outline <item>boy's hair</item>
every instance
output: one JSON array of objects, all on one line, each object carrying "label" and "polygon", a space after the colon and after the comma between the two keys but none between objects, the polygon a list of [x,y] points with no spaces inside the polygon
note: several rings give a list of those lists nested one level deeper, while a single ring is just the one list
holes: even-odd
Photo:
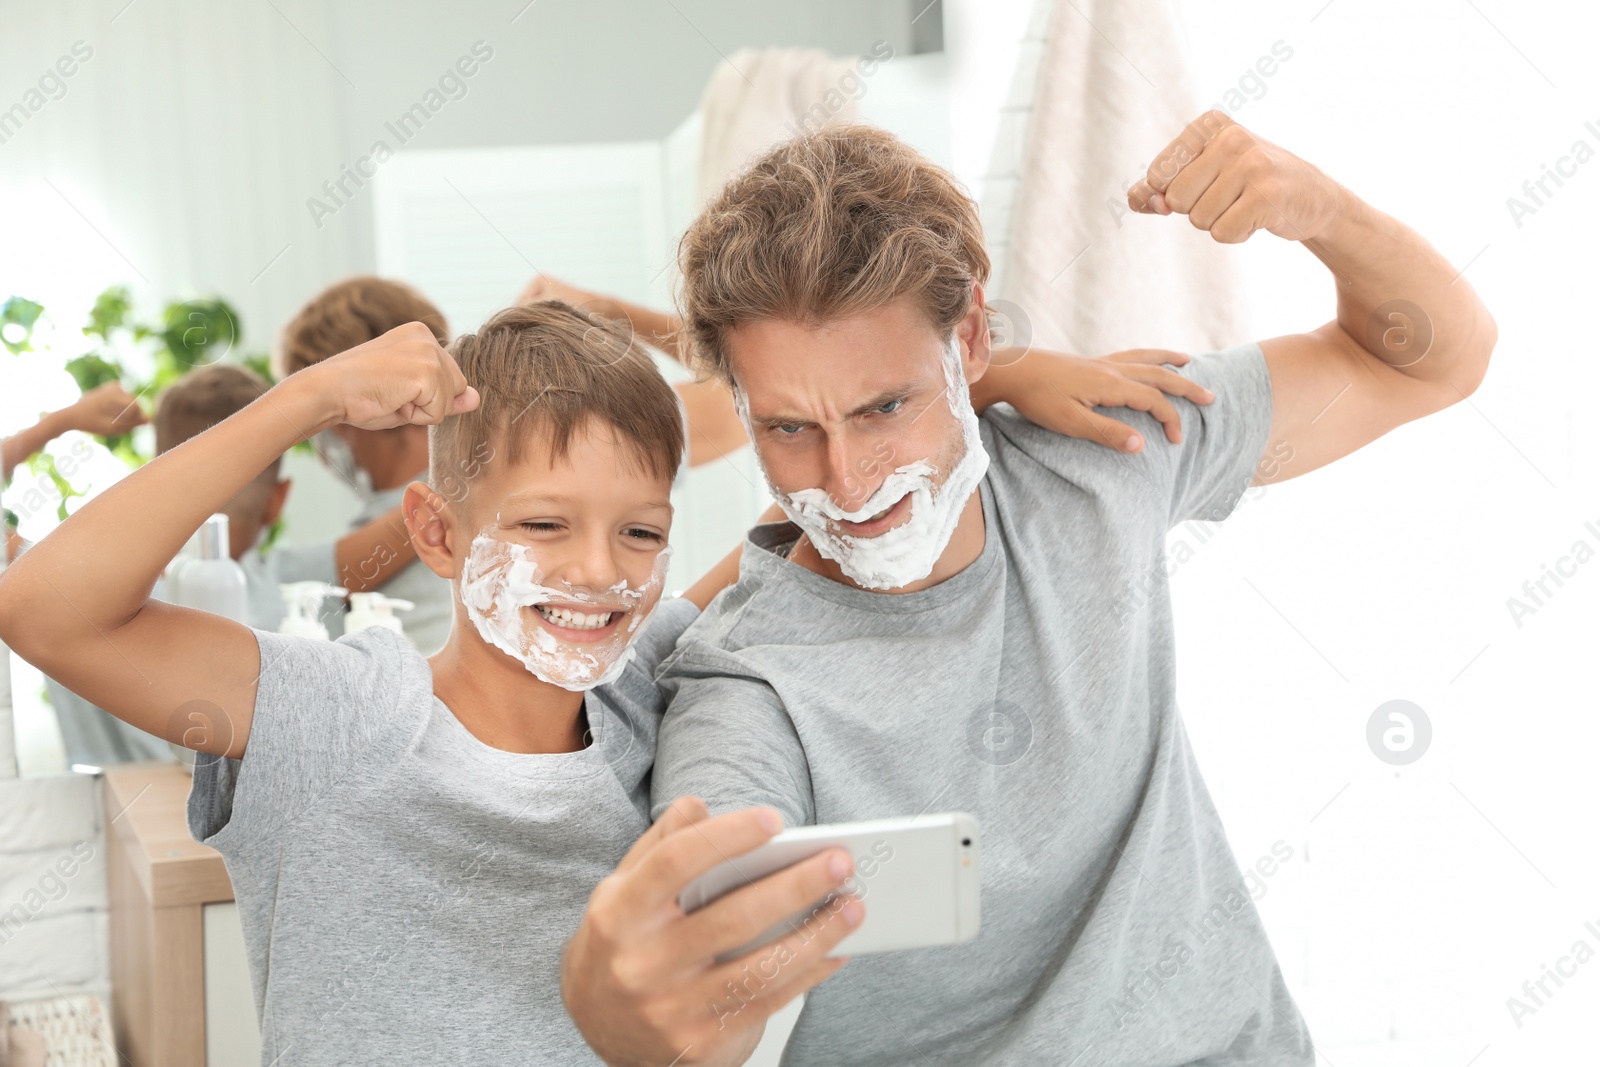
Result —
[{"label": "boy's hair", "polygon": [[836,125],[791,139],[770,149],[729,182],[684,233],[679,246],[681,313],[694,366],[729,383],[733,382],[724,341],[728,330],[747,322],[772,319],[819,325],[878,308],[906,294],[913,295],[930,326],[947,334],[970,310],[972,281],[986,281],[990,267],[976,205],[950,174],[886,131],[862,125]]},{"label": "boy's hair", "polygon": [[285,328],[276,357],[276,371],[281,378],[368,341],[409,322],[423,322],[443,346],[449,333],[443,312],[414,289],[402,283],[371,276],[355,276],[333,284],[306,303]]},{"label": "boy's hair", "polygon": [[[157,454],[164,453],[228,418],[268,392],[270,385],[255,372],[236,364],[218,363],[194,369],[166,388],[158,399],[153,420]],[[253,528],[259,524],[270,494],[279,481],[281,457],[275,457],[263,471],[231,500],[225,509],[233,522]]]},{"label": "boy's hair", "polygon": [[449,348],[465,378],[481,397],[477,409],[447,418],[429,429],[430,481],[437,492],[456,500],[486,462],[516,462],[534,439],[542,440],[553,460],[565,459],[573,436],[592,418],[610,427],[641,469],[670,480],[676,473],[684,450],[684,433],[678,398],[625,326],[595,316],[555,299],[502,309],[476,332],[459,336]]}]

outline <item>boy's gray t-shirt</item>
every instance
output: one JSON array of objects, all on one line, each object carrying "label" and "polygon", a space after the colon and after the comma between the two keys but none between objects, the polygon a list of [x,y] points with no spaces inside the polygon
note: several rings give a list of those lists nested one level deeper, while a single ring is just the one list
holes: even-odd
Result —
[{"label": "boy's gray t-shirt", "polygon": [[988,410],[980,423],[991,466],[981,486],[986,541],[979,559],[945,582],[914,594],[872,593],[834,582],[784,559],[798,532],[786,523],[756,528],[745,548],[740,576],[687,631],[659,677],[670,702],[658,745],[653,807],[696,793],[715,811],[768,803],[796,826],[961,809],[982,824],[982,930],[970,944],[859,957],[811,993],[783,1058],[786,1066],[866,1064],[1311,1064],[1312,1048],[1202,780],[1176,708],[1173,627],[1164,547],[1167,530],[1185,520],[1221,520],[1241,498],[1267,442],[1272,412],[1270,378],[1258,345],[1197,356],[1183,371],[1217,394],[1205,408],[1177,398],[1184,442],[1174,446],[1148,414],[1116,411],[1147,439],[1135,456],[1037,428],[1005,405]]},{"label": "boy's gray t-shirt", "polygon": [[620,679],[585,694],[584,707],[594,742],[576,753],[525,755],[493,749],[474,738],[435,696],[429,664],[402,636],[377,628],[326,643],[257,631],[262,668],[249,743],[242,761],[199,757],[187,809],[192,836],[222,852],[238,901],[260,1020],[263,1064],[492,1063],[596,1064],[559,1000],[559,960],[593,890],[647,826],[648,782],[661,704],[651,675],[697,610],[685,599],[665,599],[648,622]]}]

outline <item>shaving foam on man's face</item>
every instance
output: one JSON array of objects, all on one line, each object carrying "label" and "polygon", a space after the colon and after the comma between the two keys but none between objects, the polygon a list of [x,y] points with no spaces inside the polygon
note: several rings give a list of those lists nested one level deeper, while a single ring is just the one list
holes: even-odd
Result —
[{"label": "shaving foam on man's face", "polygon": [[[948,545],[965,506],[987,470],[988,461],[962,369],[959,344],[953,336],[946,343],[941,363],[943,386],[929,399],[891,400],[854,417],[877,420],[864,432],[874,437],[870,450],[853,455],[850,472],[841,478],[830,468],[831,487],[795,485],[789,476],[794,464],[783,424],[753,425],[748,396],[736,390],[736,405],[757,448],[771,492],[788,517],[802,529],[821,555],[835,562],[846,576],[864,588],[882,591],[899,588],[928,577]],[[883,481],[862,501],[860,488],[879,476]],[[800,434],[820,432],[816,426],[801,428],[794,436],[798,446]]]},{"label": "shaving foam on man's face", "polygon": [[659,600],[672,549],[663,547],[656,555],[648,578],[636,585],[625,578],[602,590],[588,589],[548,575],[537,546],[501,539],[492,525],[475,537],[460,577],[460,594],[469,618],[483,639],[519,661],[539,679],[571,691],[585,691],[616,680],[630,659],[643,623]]}]

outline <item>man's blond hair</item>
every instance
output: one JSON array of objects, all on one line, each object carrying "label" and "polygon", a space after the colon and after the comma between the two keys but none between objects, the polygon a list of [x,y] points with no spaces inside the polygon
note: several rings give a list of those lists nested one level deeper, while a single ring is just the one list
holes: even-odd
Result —
[{"label": "man's blond hair", "polygon": [[911,295],[930,326],[943,334],[954,328],[971,309],[971,283],[986,281],[990,268],[976,205],[951,175],[890,133],[868,126],[840,124],[776,145],[729,182],[686,231],[679,245],[680,305],[689,359],[698,369],[731,383],[726,332],[744,323],[771,319],[819,326],[883,306],[903,296]]},{"label": "man's blond hair", "polygon": [[429,430],[430,481],[435,491],[457,500],[487,464],[517,461],[527,448],[543,444],[554,461],[565,459],[573,437],[594,420],[610,429],[640,469],[669,480],[676,474],[684,449],[684,432],[677,395],[624,325],[592,315],[555,299],[507,308],[494,315],[475,333],[461,334],[449,348],[468,383],[478,391],[481,404],[472,411],[447,418]]}]

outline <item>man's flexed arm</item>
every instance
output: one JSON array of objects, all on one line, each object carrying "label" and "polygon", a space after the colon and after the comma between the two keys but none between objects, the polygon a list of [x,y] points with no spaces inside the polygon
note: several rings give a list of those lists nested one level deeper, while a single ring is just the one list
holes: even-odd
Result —
[{"label": "man's flexed arm", "polygon": [[[150,462],[93,499],[0,575],[0,639],[51,677],[142,730],[214,755],[242,756],[254,709],[259,663],[257,644],[246,627],[214,615],[154,602],[148,597],[159,574],[193,532],[288,447],[340,421],[374,430],[409,423],[432,423],[476,405],[478,397],[426,327],[414,322],[298,373],[230,418]],[[192,716],[183,711],[199,702],[205,709]]]},{"label": "man's flexed arm", "polygon": [[1186,214],[1192,224],[1223,244],[1243,242],[1259,229],[1302,243],[1334,273],[1337,293],[1336,319],[1310,332],[1261,342],[1272,380],[1273,416],[1268,449],[1289,447],[1293,458],[1261,466],[1255,483],[1286,480],[1351,453],[1393,429],[1464,399],[1482,381],[1497,335],[1492,317],[1460,273],[1415,231],[1369,205],[1311,165],[1212,110],[1189,125],[1152,163],[1145,178],[1128,191],[1130,207],[1146,214]]}]

